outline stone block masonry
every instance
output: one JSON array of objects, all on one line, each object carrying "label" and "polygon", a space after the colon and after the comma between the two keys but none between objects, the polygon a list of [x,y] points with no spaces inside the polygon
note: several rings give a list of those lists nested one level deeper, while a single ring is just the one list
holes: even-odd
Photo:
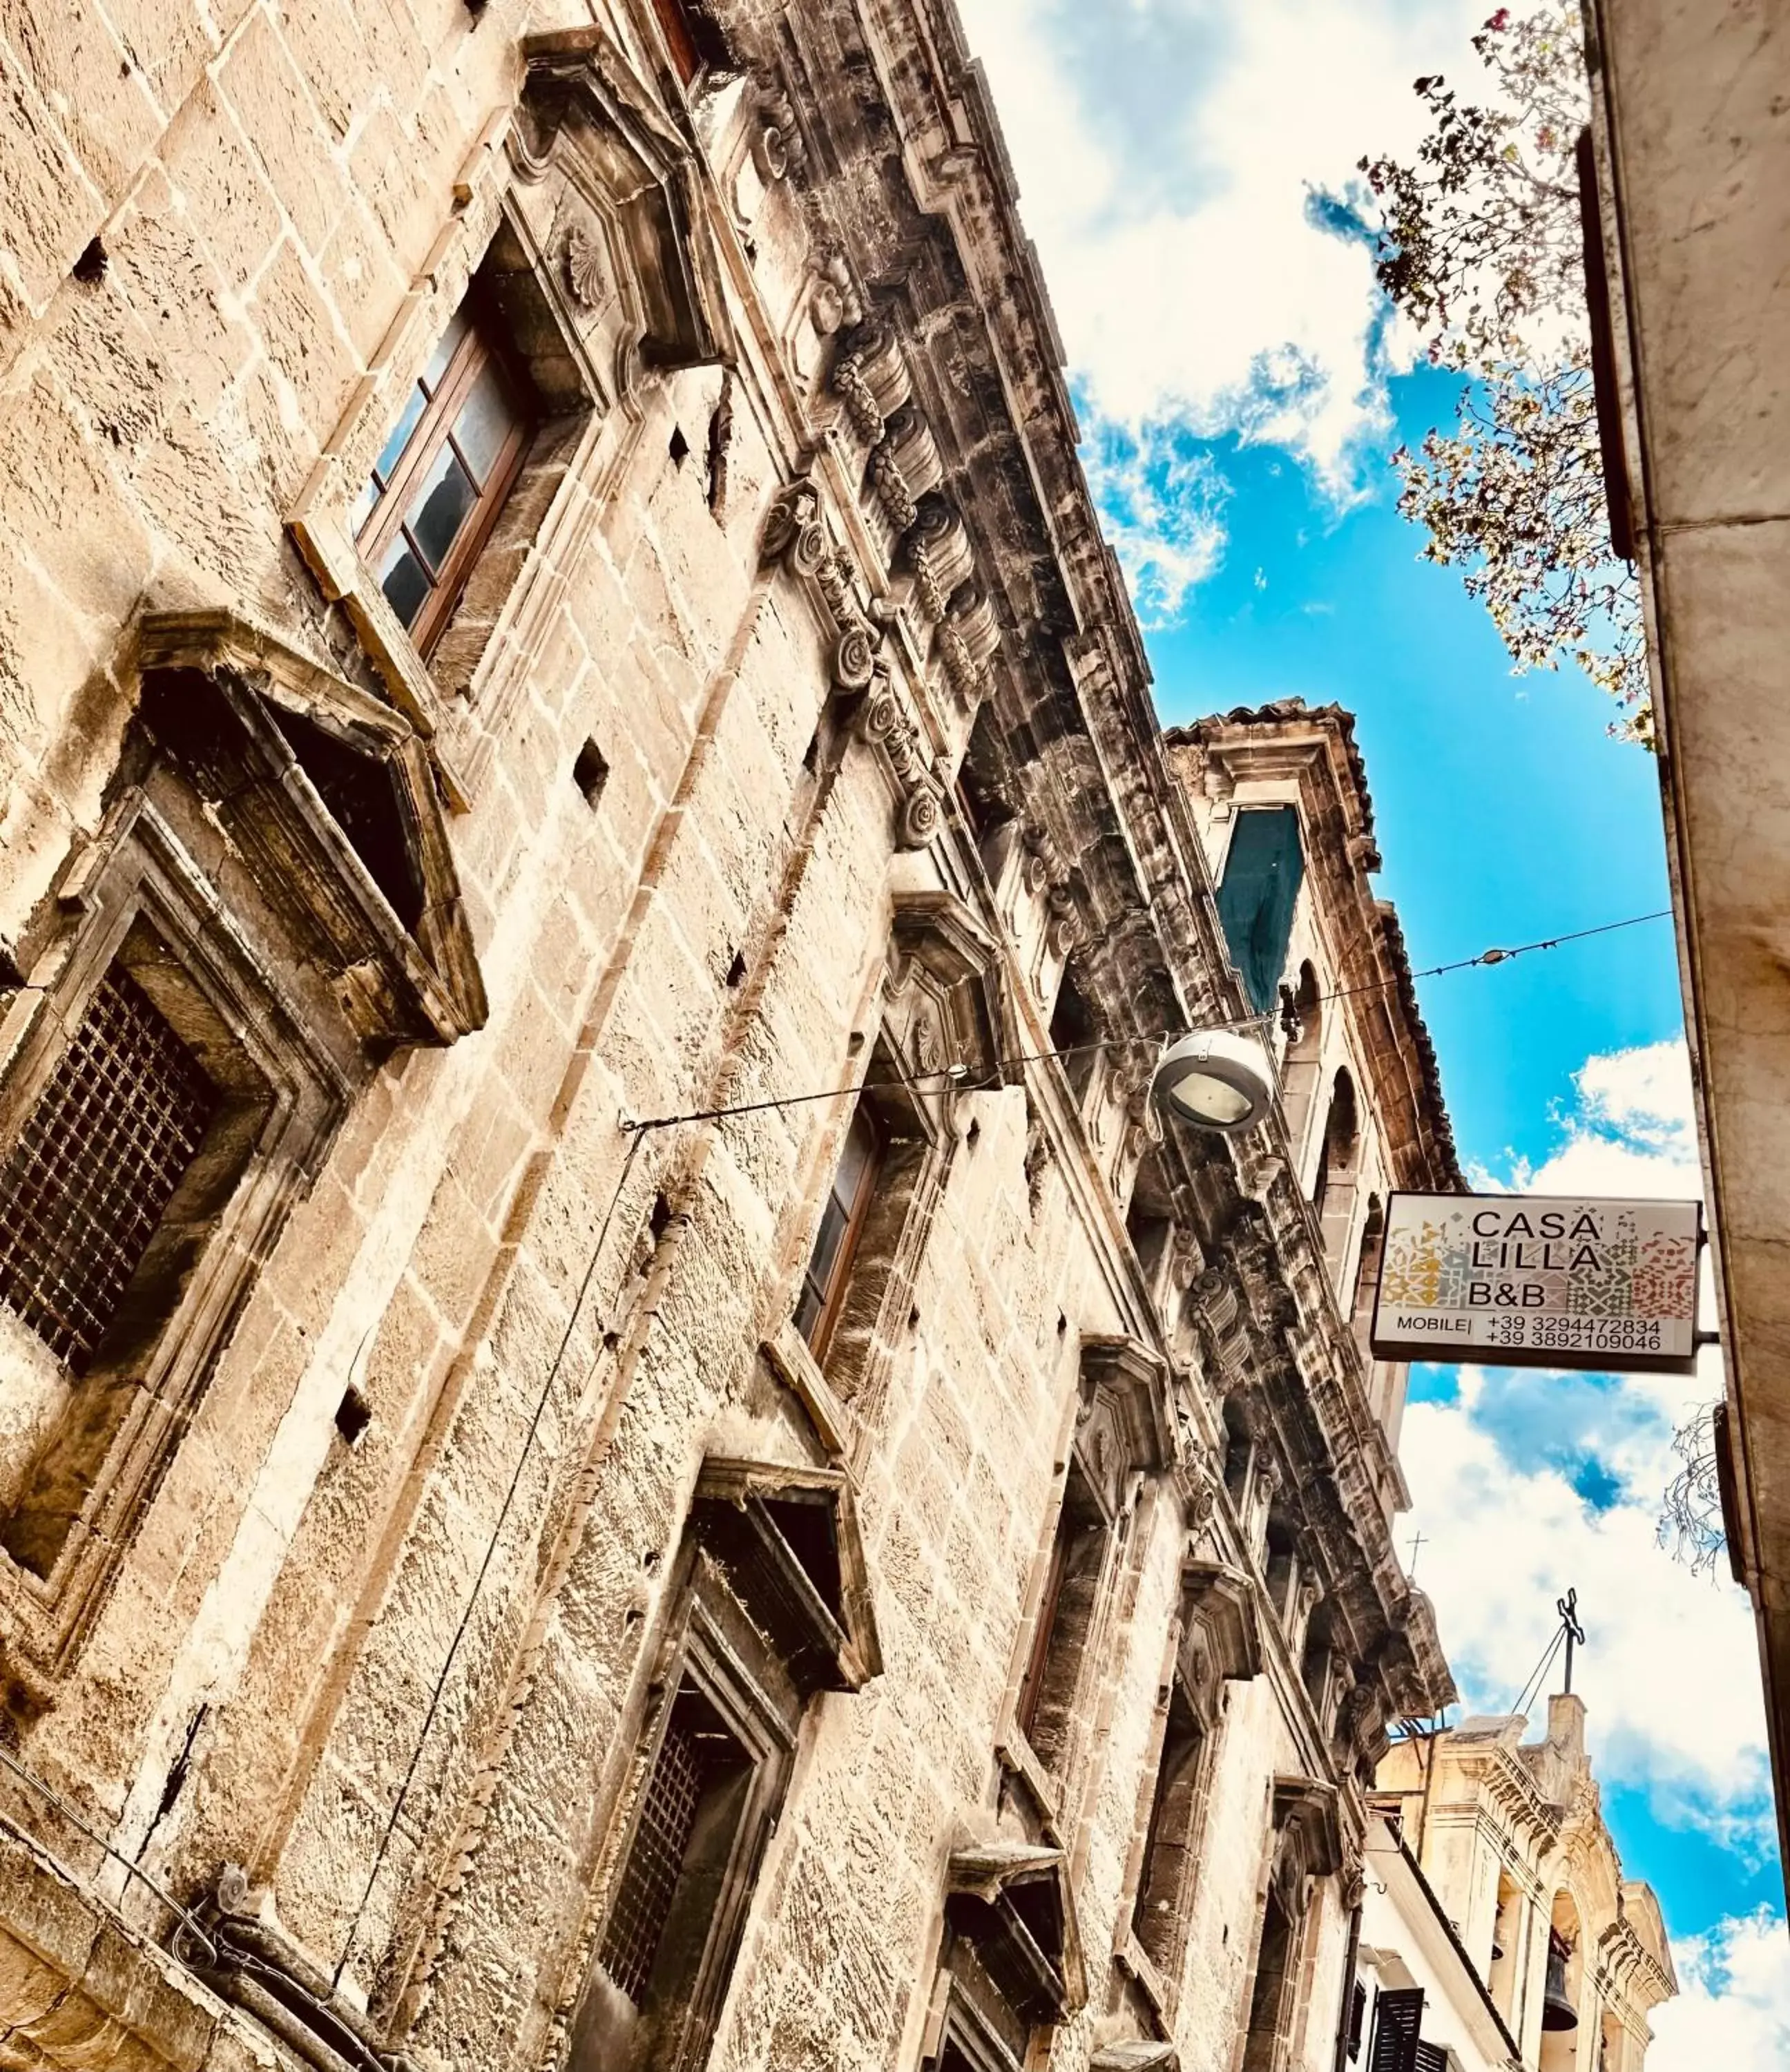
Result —
[{"label": "stone block masonry", "polygon": [[[1164,1132],[1146,1090],[1161,1036],[1241,1011],[1208,871],[1156,733],[1137,632],[1086,496],[1067,398],[986,99],[949,10],[914,0],[594,0],[591,6],[450,0],[0,10],[0,1172],[94,985],[122,956],[217,1092],[220,1121],[150,1241],[93,1367],[45,1393],[38,1346],[0,1335],[0,1416],[24,1487],[64,1428],[89,1433],[53,1558],[1,1562],[0,1874],[0,2032],[8,2064],[425,2068],[1197,2068],[1330,2072],[1365,1799],[1390,1718],[1434,1710],[1450,1689],[1431,1619],[1391,1553],[1392,1459],[1279,1124],[1236,1141]],[[520,433],[506,504],[477,413],[434,357],[453,323],[473,326]],[[451,607],[432,645],[355,538],[381,497]],[[1174,1836],[1152,1817],[1170,1719],[1197,1721],[1200,1769]],[[601,1959],[622,1885],[646,1919],[626,1992]],[[1434,1184],[1430,1136],[1405,1133],[1400,1185]],[[1267,1921],[1290,1922],[1291,1956],[1258,1964]],[[1098,1047],[1059,1059],[1069,999]]]}]

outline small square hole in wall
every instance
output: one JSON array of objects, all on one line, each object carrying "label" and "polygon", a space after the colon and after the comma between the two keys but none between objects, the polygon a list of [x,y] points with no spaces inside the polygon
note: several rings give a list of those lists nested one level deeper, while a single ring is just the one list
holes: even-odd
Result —
[{"label": "small square hole in wall", "polygon": [[675,466],[681,468],[689,454],[691,449],[680,426],[674,426],[671,437],[668,449],[670,457]]},{"label": "small square hole in wall", "polygon": [[588,804],[594,808],[599,803],[609,773],[609,766],[593,738],[587,738],[573,763],[573,779]]},{"label": "small square hole in wall", "polygon": [[350,1385],[343,1396],[335,1415],[335,1427],[344,1441],[351,1447],[356,1444],[371,1422],[371,1409],[356,1388]]}]

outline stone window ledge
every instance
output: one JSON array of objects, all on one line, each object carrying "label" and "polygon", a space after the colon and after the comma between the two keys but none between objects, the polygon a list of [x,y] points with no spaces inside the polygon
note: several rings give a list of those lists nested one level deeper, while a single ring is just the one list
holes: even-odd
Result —
[{"label": "stone window ledge", "polygon": [[1115,1954],[1116,1964],[1135,1984],[1160,2020],[1166,2025],[1172,2021],[1173,1997],[1169,1984],[1129,1926],[1125,1930]]},{"label": "stone window ledge", "polygon": [[996,1756],[1004,1770],[1021,1784],[1035,1806],[1044,1835],[1053,1845],[1061,1847],[1064,1843],[1058,1825],[1061,1812],[1057,1784],[1016,1720],[1010,1720],[996,1744]]}]

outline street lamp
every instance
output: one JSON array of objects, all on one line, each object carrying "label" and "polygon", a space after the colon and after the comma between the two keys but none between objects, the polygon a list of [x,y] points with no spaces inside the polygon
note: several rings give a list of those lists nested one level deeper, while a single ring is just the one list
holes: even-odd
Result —
[{"label": "street lamp", "polygon": [[1262,1119],[1271,1104],[1275,1081],[1272,1070],[1259,1041],[1227,1030],[1208,1030],[1186,1035],[1165,1050],[1154,1068],[1152,1094],[1164,1112],[1197,1127],[1225,1133],[1240,1132]]}]

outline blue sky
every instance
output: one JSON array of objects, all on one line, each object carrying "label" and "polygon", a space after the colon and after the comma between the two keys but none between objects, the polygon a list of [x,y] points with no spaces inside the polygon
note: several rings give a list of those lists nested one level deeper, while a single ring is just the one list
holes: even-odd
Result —
[{"label": "blue sky", "polygon": [[[984,58],[1068,352],[1090,479],[1133,586],[1164,722],[1289,695],[1353,709],[1375,803],[1384,892],[1397,902],[1418,966],[1644,913],[1668,904],[1656,769],[1642,751],[1609,738],[1609,703],[1574,672],[1513,676],[1488,619],[1396,512],[1386,454],[1450,415],[1453,392],[1387,327],[1361,245],[1326,231],[1312,191],[1341,189],[1362,153],[1410,149],[1418,131],[1412,76],[1439,69],[1472,84],[1478,0],[960,0],[972,45]],[[1468,1705],[1506,1708],[1546,1643],[1558,1592],[1576,1584],[1591,1640],[1579,1672],[1606,1811],[1629,1874],[1648,1877],[1662,1897],[1685,1992],[1657,2017],[1649,2072],[1759,2072],[1790,2061],[1790,1938],[1784,1935],[1750,1614],[1732,1585],[1694,1578],[1654,1544],[1673,1425],[1720,1381],[1419,1370],[1401,1445],[1416,1503],[1399,1536],[1426,1536],[1418,1564]],[[1672,1196],[1699,1189],[1672,929],[1661,923],[1419,985],[1464,1159],[1495,1182]]]}]

